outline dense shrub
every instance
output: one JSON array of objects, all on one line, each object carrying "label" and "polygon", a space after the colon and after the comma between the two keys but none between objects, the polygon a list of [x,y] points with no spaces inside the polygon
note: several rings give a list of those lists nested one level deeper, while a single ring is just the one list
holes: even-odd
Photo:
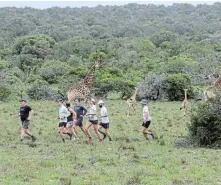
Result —
[{"label": "dense shrub", "polygon": [[191,139],[196,143],[201,146],[221,146],[221,94],[220,94],[216,97],[215,101],[210,101],[201,103],[192,110],[191,118],[191,122],[189,126],[189,130]]},{"label": "dense shrub", "polygon": [[41,77],[49,83],[51,84],[53,83],[57,83],[59,78],[64,75],[69,73],[70,69],[70,67],[67,63],[58,61],[46,61],[40,69],[39,72]]},{"label": "dense shrub", "polygon": [[28,96],[33,99],[36,100],[50,100],[54,99],[54,94],[52,88],[47,85],[43,84],[41,84],[35,83],[29,87],[27,91]]},{"label": "dense shrub", "polygon": [[139,97],[141,97],[149,99],[157,100],[158,99],[166,99],[166,96],[163,90],[163,85],[165,77],[165,74],[158,75],[152,72],[149,72],[145,77],[145,78],[144,82],[140,83],[139,83],[138,87],[139,89],[138,93]]},{"label": "dense shrub", "polygon": [[4,100],[8,98],[11,93],[10,89],[9,88],[6,84],[0,84],[0,100]]},{"label": "dense shrub", "polygon": [[184,90],[182,89],[188,89],[188,97],[191,98],[193,97],[193,91],[192,89],[190,76],[185,74],[170,74],[172,75],[167,75],[166,79],[165,77],[164,86],[163,84],[166,94],[167,92],[167,95],[168,99],[172,101],[177,100],[183,100],[184,98]]}]

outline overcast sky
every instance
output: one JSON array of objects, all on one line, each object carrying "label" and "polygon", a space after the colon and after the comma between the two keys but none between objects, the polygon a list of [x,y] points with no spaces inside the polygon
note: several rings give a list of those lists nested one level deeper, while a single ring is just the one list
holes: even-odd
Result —
[{"label": "overcast sky", "polygon": [[131,1],[104,1],[106,0],[100,1],[2,1],[0,0],[0,7],[14,7],[12,6],[19,7],[30,7],[34,8],[43,9],[52,7],[56,6],[61,7],[68,7],[66,6],[73,7],[81,7],[83,6],[94,7],[98,5],[122,5],[130,3],[147,4],[158,4],[171,5],[174,3],[186,3],[195,5],[200,4],[212,4],[215,2],[219,2],[217,1],[189,1],[191,0],[183,1],[180,0],[176,1],[162,1],[164,0],[158,1],[135,1],[137,0]]}]

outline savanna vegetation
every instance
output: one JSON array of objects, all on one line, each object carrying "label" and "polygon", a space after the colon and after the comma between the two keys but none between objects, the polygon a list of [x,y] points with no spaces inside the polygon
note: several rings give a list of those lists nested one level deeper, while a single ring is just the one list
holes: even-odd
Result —
[{"label": "savanna vegetation", "polygon": [[38,137],[37,141],[33,143],[29,137],[25,138],[23,144],[20,143],[19,134],[20,121],[17,115],[19,107],[19,103],[3,103],[0,107],[0,117],[4,118],[0,125],[0,184],[5,185],[24,185],[28,184],[39,185],[101,185],[105,184],[112,185],[146,184],[155,185],[182,185],[218,185],[221,180],[219,173],[221,171],[220,160],[221,155],[220,150],[200,148],[194,147],[188,144],[184,138],[188,133],[189,117],[183,117],[179,110],[180,102],[156,102],[152,101],[149,106],[153,120],[150,129],[156,133],[158,138],[153,141],[150,135],[149,140],[145,140],[141,133],[142,115],[141,113],[142,109],[140,104],[136,104],[136,114],[126,118],[126,106],[125,101],[117,100],[107,100],[104,105],[108,108],[110,120],[110,133],[113,139],[111,142],[106,139],[100,144],[92,128],[90,130],[94,141],[88,144],[87,137],[78,129],[80,140],[70,141],[68,135],[64,144],[57,133],[57,116],[58,108],[57,103],[50,101],[32,101],[29,103],[35,112],[30,127],[31,131]]},{"label": "savanna vegetation", "polygon": [[[168,6],[130,4],[122,6],[99,6],[92,8],[85,7],[79,8],[63,8],[55,7],[42,10],[30,8],[0,8],[0,59],[1,89],[0,96],[2,100],[8,99],[16,99],[22,95],[36,100],[41,99],[54,99],[58,91],[65,93],[69,86],[75,83],[85,75],[94,61],[93,54],[103,52],[102,68],[97,71],[93,93],[98,96],[106,97],[109,91],[116,91],[121,93],[121,98],[127,98],[135,86],[139,87],[138,97],[147,97],[151,99],[181,100],[183,95],[181,91],[184,87],[189,89],[189,97],[200,98],[203,87],[211,83],[217,76],[220,69],[221,27],[220,19],[221,3],[214,3],[214,5],[205,5],[175,4]],[[171,89],[175,82],[177,87],[171,94]]]},{"label": "savanna vegetation", "polygon": [[[201,102],[198,106],[195,100],[201,100],[203,90],[217,78],[220,70],[221,56],[221,23],[220,19],[221,3],[214,3],[214,5],[205,5],[175,4],[167,6],[129,4],[122,6],[99,6],[92,8],[85,7],[79,8],[63,8],[55,7],[42,10],[30,8],[0,8],[0,138],[0,184],[6,185],[45,184],[49,185],[60,184],[158,184],[162,185],[177,184],[220,184],[221,180],[218,175],[221,171],[220,164],[220,151],[214,149],[196,148],[199,146],[208,147],[220,147],[221,138],[220,115],[220,96],[217,96],[217,101]],[[113,143],[106,140],[101,144],[97,142],[87,143],[85,136],[81,134],[81,140],[62,143],[57,133],[57,104],[52,101],[60,96],[60,92],[64,94],[71,85],[76,83],[85,76],[95,60],[97,55],[101,56],[101,68],[95,73],[95,83],[91,93],[93,97],[105,99],[105,104],[108,109],[111,122],[110,132],[113,138]],[[137,104],[135,115],[128,118],[125,100],[131,95],[134,87],[138,87],[137,100],[144,98],[164,101],[151,101],[150,110],[153,120],[151,127],[157,134],[157,139],[146,141],[141,135],[141,108]],[[35,112],[31,125],[31,129],[38,138],[34,144],[27,138],[24,144],[19,143],[19,120],[17,116],[19,107],[18,100],[22,97],[27,98]],[[183,89],[188,88],[188,96],[190,100],[188,116],[184,118],[179,110],[180,102],[184,98]],[[112,92],[115,96],[111,101]]]}]

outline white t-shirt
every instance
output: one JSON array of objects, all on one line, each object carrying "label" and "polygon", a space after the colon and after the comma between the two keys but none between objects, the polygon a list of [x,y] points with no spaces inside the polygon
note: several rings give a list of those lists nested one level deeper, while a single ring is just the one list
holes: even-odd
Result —
[{"label": "white t-shirt", "polygon": [[[101,122],[105,124],[105,123],[109,123],[109,119],[107,115],[108,115],[106,107],[103,106],[101,109],[101,115],[102,119],[101,117]],[[103,117],[104,116],[106,117]]]},{"label": "white t-shirt", "polygon": [[59,109],[59,114],[60,122],[67,122],[67,118],[70,114],[70,113],[67,108],[63,105],[61,105]]},{"label": "white t-shirt", "polygon": [[149,110],[146,104],[143,108],[143,118],[144,122],[149,121],[153,120],[152,119],[150,115],[149,114]]},{"label": "white t-shirt", "polygon": [[92,105],[89,110],[89,114],[95,114],[95,115],[89,115],[89,120],[98,120],[96,114],[96,109],[96,105]]}]

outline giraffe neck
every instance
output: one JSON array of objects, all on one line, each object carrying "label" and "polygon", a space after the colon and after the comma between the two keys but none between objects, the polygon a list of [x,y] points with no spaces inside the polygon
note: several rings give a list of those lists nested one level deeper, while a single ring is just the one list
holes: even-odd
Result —
[{"label": "giraffe neck", "polygon": [[187,91],[185,91],[185,100],[187,100]]},{"label": "giraffe neck", "polygon": [[219,75],[218,79],[214,82],[214,86],[219,89],[220,87],[221,89],[221,75]]},{"label": "giraffe neck", "polygon": [[134,93],[131,98],[131,99],[135,100],[136,99],[136,95],[138,90],[137,88]]},{"label": "giraffe neck", "polygon": [[83,81],[86,86],[88,87],[92,87],[93,86],[94,78],[95,69],[95,65],[93,65],[89,71],[87,75],[84,79]]}]

